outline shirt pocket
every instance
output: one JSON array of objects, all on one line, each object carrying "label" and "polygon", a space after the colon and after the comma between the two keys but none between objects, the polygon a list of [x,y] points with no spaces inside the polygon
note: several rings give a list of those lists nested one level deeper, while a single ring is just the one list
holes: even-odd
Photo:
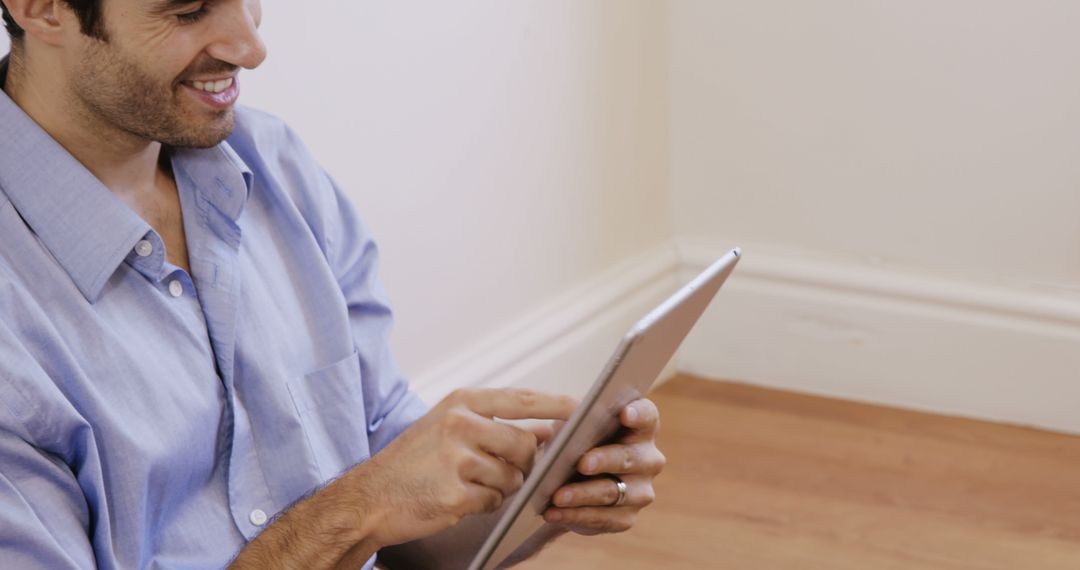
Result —
[{"label": "shirt pocket", "polygon": [[360,366],[358,354],[354,351],[351,355],[335,363],[288,382],[288,389],[318,468],[324,482],[341,474],[358,463],[367,459],[370,455]]}]

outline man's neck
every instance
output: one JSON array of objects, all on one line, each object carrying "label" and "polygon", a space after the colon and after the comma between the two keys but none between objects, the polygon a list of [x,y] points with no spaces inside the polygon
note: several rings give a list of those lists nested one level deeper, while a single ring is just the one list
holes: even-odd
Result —
[{"label": "man's neck", "polygon": [[2,89],[21,109],[114,193],[125,199],[138,199],[138,195],[153,188],[161,173],[159,169],[162,147],[160,143],[147,140],[104,123],[94,115],[63,86],[47,78],[61,74],[30,73],[17,67],[18,62],[12,60]]}]

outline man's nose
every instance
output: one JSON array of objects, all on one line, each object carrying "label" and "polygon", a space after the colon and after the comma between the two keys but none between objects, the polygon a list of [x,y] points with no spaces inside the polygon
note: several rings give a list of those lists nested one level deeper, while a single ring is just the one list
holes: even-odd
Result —
[{"label": "man's nose", "polygon": [[[261,6],[259,0],[240,0],[228,3],[229,8],[215,31],[217,38],[207,49],[208,55],[218,60],[249,69],[257,68],[265,59],[267,54],[266,46],[257,31],[261,20]],[[225,10],[225,4],[220,9]]]}]

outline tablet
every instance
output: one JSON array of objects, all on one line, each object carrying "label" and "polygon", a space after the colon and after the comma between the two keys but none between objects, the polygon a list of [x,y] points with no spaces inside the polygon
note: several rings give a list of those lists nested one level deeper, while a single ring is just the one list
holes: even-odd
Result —
[{"label": "tablet", "polygon": [[740,259],[741,251],[736,248],[717,261],[638,322],[623,338],[598,379],[567,422],[548,444],[520,489],[510,500],[501,517],[469,565],[469,570],[484,570],[495,568],[544,525],[542,514],[550,505],[554,492],[576,475],[576,465],[584,453],[614,436],[619,427],[618,415],[625,406],[646,394]]}]

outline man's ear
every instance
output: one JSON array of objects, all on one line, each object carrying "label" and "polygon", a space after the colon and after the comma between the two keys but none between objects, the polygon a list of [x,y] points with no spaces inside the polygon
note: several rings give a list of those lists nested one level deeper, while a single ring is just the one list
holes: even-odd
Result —
[{"label": "man's ear", "polygon": [[77,32],[79,23],[73,12],[59,0],[3,0],[11,16],[15,21],[29,36],[50,45],[58,45],[62,43],[65,36],[71,33],[70,27],[75,26]]}]

